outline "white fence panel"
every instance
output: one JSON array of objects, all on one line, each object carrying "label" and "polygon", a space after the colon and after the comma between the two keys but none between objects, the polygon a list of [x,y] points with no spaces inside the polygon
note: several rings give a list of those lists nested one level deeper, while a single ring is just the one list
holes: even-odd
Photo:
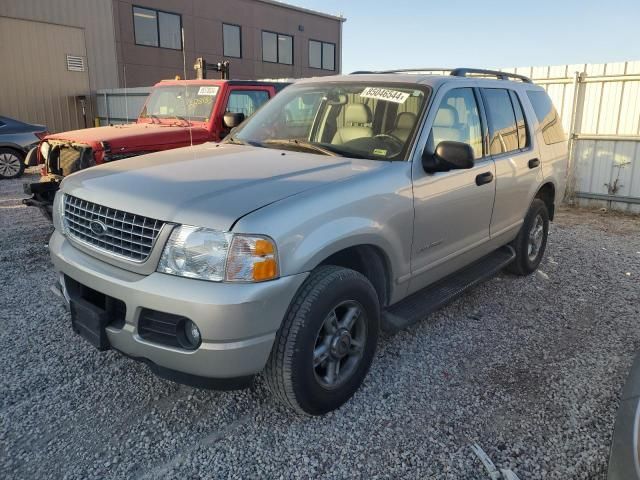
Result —
[{"label": "white fence panel", "polygon": [[603,64],[581,64],[537,67],[520,67],[506,70],[526,75],[545,88],[562,117],[565,130],[570,136],[572,148],[571,156],[572,172],[570,196],[582,205],[599,206],[640,213],[640,61]]},{"label": "white fence panel", "polygon": [[98,90],[96,99],[97,101],[98,123],[102,126],[135,122],[152,87],[135,87],[137,88],[119,89],[112,89]]}]

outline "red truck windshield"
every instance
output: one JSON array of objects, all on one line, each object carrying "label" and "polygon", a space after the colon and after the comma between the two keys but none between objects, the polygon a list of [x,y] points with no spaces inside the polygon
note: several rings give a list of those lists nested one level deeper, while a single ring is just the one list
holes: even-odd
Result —
[{"label": "red truck windshield", "polygon": [[182,118],[187,120],[202,121],[208,121],[212,113],[212,111],[219,90],[219,86],[209,85],[172,85],[168,86],[162,86],[153,88],[141,113],[140,118],[162,119],[169,118]]}]

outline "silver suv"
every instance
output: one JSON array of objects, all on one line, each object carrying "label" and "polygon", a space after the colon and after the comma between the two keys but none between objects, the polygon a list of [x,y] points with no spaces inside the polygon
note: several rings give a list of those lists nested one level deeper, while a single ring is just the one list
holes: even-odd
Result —
[{"label": "silver suv", "polygon": [[65,179],[55,205],[55,230],[49,244],[54,267],[60,272],[58,290],[70,306],[72,328],[99,349],[112,348],[149,365],[156,375],[208,389],[244,387],[259,372],[275,396],[297,411],[318,416],[339,407],[357,391],[373,361],[380,328],[398,329],[421,319],[469,287],[505,268],[521,276],[535,271],[544,255],[549,223],[563,194],[567,164],[567,143],[560,120],[545,91],[524,77],[495,71],[458,69],[438,75],[403,72],[360,72],[349,75],[302,80],[282,91],[221,144],[206,144],[119,161],[73,174]]}]

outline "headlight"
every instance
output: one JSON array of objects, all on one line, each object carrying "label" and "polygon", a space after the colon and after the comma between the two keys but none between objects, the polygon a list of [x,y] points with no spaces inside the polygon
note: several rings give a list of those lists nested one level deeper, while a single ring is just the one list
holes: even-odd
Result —
[{"label": "headlight", "polygon": [[43,159],[46,160],[48,159],[48,156],[51,148],[49,143],[45,141],[42,141],[40,145],[40,153]]},{"label": "headlight", "polygon": [[212,281],[253,282],[275,279],[278,274],[275,244],[271,239],[262,236],[244,235],[236,235],[193,226],[179,226],[174,229],[163,251],[158,267],[159,272],[185,277]]},{"label": "headlight", "polygon": [[59,191],[55,195],[54,204],[55,213],[53,219],[54,227],[60,231],[63,235],[67,235],[67,223],[65,219],[65,194]]}]

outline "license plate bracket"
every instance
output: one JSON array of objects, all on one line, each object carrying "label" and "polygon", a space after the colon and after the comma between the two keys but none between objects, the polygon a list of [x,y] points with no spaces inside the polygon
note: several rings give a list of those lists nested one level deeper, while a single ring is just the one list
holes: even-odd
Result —
[{"label": "license plate bracket", "polygon": [[70,306],[72,325],[72,329],[100,351],[109,350],[110,344],[107,335],[106,328],[110,319],[106,310],[100,308],[81,298],[76,299],[71,299]]}]

